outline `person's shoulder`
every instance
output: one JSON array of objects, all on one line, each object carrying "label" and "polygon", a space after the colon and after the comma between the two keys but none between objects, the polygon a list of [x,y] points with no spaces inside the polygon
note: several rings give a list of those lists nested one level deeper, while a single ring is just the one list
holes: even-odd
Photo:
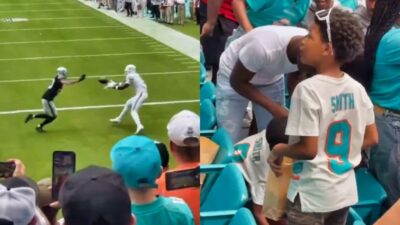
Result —
[{"label": "person's shoulder", "polygon": [[167,209],[170,213],[186,215],[191,215],[191,212],[189,207],[185,201],[183,199],[175,197],[158,197],[162,199],[161,200],[165,209]]}]

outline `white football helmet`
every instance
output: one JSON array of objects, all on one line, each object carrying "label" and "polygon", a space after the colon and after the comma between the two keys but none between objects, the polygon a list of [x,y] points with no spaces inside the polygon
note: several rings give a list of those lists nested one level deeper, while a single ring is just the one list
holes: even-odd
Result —
[{"label": "white football helmet", "polygon": [[63,77],[63,78],[67,78],[68,74],[68,72],[66,68],[61,66],[59,68],[58,66],[56,73],[57,71],[57,75]]},{"label": "white football helmet", "polygon": [[134,73],[136,72],[136,66],[132,64],[128,64],[125,68],[125,74]]}]

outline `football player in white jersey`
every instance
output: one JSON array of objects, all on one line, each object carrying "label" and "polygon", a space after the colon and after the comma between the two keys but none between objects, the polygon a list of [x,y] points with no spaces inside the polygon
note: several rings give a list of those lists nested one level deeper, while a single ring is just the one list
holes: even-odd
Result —
[{"label": "football player in white jersey", "polygon": [[268,159],[271,168],[278,176],[281,172],[281,159],[285,156],[295,159],[293,167],[293,174],[287,196],[289,200],[287,216],[289,225],[307,225],[311,224],[332,225],[345,225],[349,208],[358,201],[357,188],[354,169],[361,161],[361,150],[370,148],[378,142],[378,135],[374,119],[373,105],[363,86],[341,70],[343,64],[351,61],[363,51],[363,36],[361,26],[356,18],[350,13],[337,8],[318,11],[315,15],[314,22],[311,26],[309,34],[304,40],[301,47],[300,61],[317,69],[317,75],[307,79],[297,85],[292,97],[286,132],[290,137],[289,144],[279,144],[274,147]]},{"label": "football player in white jersey", "polygon": [[126,78],[125,82],[117,83],[112,82],[107,85],[106,88],[110,88],[118,90],[122,90],[130,86],[135,89],[135,95],[130,99],[126,103],[120,115],[115,118],[110,119],[110,122],[118,124],[120,123],[122,119],[129,110],[137,128],[135,134],[137,134],[142,131],[144,127],[140,120],[138,112],[140,108],[145,101],[148,97],[147,86],[144,81],[136,71],[136,65],[130,64],[125,67],[125,72]]}]

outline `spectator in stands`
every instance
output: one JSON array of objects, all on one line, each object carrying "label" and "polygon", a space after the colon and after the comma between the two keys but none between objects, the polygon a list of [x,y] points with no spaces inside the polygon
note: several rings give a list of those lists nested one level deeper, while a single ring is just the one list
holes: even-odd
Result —
[{"label": "spectator in stands", "polygon": [[355,14],[358,18],[363,28],[363,31],[365,35],[370,24],[371,19],[373,12],[375,6],[376,0],[365,0],[365,6],[363,5],[357,8],[358,9],[354,12]]},{"label": "spectator in stands", "polygon": [[365,66],[367,69],[365,86],[374,105],[375,117],[380,139],[379,144],[370,151],[370,169],[384,187],[388,195],[390,205],[400,198],[400,126],[400,66],[400,1],[396,0],[389,0],[387,1],[376,1],[375,7],[365,41]]},{"label": "spectator in stands", "polygon": [[310,0],[298,0],[293,2],[292,0],[283,0],[279,1],[273,0],[233,0],[232,5],[237,19],[240,25],[238,28],[227,41],[227,45],[238,38],[252,30],[253,28],[262,26],[275,24],[276,25],[297,25],[301,21],[302,21],[306,14],[310,4]]},{"label": "spectator in stands", "polygon": [[185,19],[185,0],[175,0],[177,6],[178,12],[178,16],[177,23],[180,25],[184,25]]},{"label": "spectator in stands", "polygon": [[287,120],[287,118],[276,119],[276,118],[271,121],[266,129],[252,136],[246,138],[237,143],[235,146],[236,151],[233,157],[233,161],[237,164],[250,187],[250,192],[252,199],[252,211],[259,225],[268,225],[268,223],[263,212],[263,208],[268,174],[269,174],[270,170],[267,160],[270,152],[277,143],[288,143],[288,136],[285,135],[285,131]]},{"label": "spectator in stands", "polygon": [[212,80],[215,85],[217,81],[217,73],[219,69],[219,65],[220,57],[225,48],[225,44],[228,37],[231,36],[234,29],[237,28],[238,24],[233,12],[232,7],[232,0],[197,0],[199,5],[198,11],[201,35],[201,43],[203,50],[207,67],[211,67],[212,71]]},{"label": "spectator in stands", "polygon": [[[188,110],[184,110],[172,116],[167,126],[168,136],[170,140],[170,148],[173,156],[177,163],[177,167],[166,172],[172,172],[190,169],[196,169],[199,167],[200,159],[200,147],[199,143],[200,131],[200,119],[198,115]],[[200,187],[193,187],[167,191],[166,186],[166,178],[164,172],[158,181],[160,195],[182,198],[189,206],[195,218],[196,225],[200,225],[200,220],[199,216],[200,210]]]},{"label": "spectator in stands", "polygon": [[158,21],[160,20],[160,7],[162,0],[151,0],[152,8],[152,9],[154,16],[155,20]]},{"label": "spectator in stands", "polygon": [[5,225],[36,225],[35,208],[35,193],[33,189],[26,187],[12,188],[8,188],[0,184],[0,224]]},{"label": "spectator in stands", "polygon": [[135,217],[131,214],[129,194],[121,177],[109,169],[96,166],[90,166],[79,171],[68,178],[60,191],[60,202],[65,221],[65,225],[96,225],[100,224],[115,225],[136,225]]},{"label": "spectator in stands", "polygon": [[157,196],[156,190],[157,188],[156,180],[161,174],[162,169],[160,155],[153,140],[142,136],[129,136],[117,142],[113,147],[111,151],[112,169],[123,177],[128,189],[130,196],[132,213],[136,215],[138,225],[151,225],[155,224],[170,225],[194,225],[193,216],[188,206],[183,200],[176,198],[168,198],[161,196]]},{"label": "spectator in stands", "polygon": [[166,7],[165,11],[166,15],[166,20],[165,22],[169,24],[173,24],[174,22],[174,17],[173,8],[175,3],[174,0],[166,0]]},{"label": "spectator in stands", "polygon": [[284,107],[285,102],[284,95],[284,81],[283,74],[299,71],[298,58],[300,51],[299,47],[303,38],[309,32],[302,28],[287,26],[278,26],[272,25],[257,28],[244,35],[229,46],[223,53],[220,60],[220,68],[218,72],[216,100],[217,120],[218,126],[227,129],[231,136],[234,142],[242,140],[248,134],[242,130],[242,121],[246,112],[246,108],[249,101],[253,101],[253,107],[257,125],[258,132],[262,131],[273,117],[287,117],[287,111]]}]

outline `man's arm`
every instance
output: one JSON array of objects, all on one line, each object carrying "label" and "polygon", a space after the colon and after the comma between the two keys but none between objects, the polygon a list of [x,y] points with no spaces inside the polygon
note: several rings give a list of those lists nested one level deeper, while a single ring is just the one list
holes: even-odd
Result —
[{"label": "man's arm", "polygon": [[268,97],[263,95],[255,86],[250,83],[250,80],[254,77],[255,73],[250,71],[246,69],[240,60],[238,60],[231,74],[230,83],[233,89],[243,96],[250,100],[255,102],[263,107],[271,113],[275,117],[280,118],[284,118],[288,116],[288,112],[286,108],[275,102]]},{"label": "man's arm", "polygon": [[81,82],[86,79],[86,75],[84,74],[82,74],[79,79],[73,80],[61,79],[61,83],[65,85],[71,85]]},{"label": "man's arm", "polygon": [[125,83],[120,83],[115,86],[114,89],[119,90],[123,90],[130,86],[129,83],[123,82]]},{"label": "man's arm", "polygon": [[379,138],[378,132],[375,122],[374,124],[368,125],[365,130],[364,140],[363,142],[362,149],[366,150],[374,146],[374,145],[378,144]]},{"label": "man's arm", "polygon": [[202,29],[201,37],[210,36],[214,35],[213,34],[214,28],[217,21],[219,9],[222,4],[223,0],[212,0],[207,2],[207,20]]},{"label": "man's arm", "polygon": [[247,15],[247,9],[245,0],[233,0],[232,2],[232,6],[234,14],[240,25],[243,28],[246,33],[252,30],[253,28],[253,27]]},{"label": "man's arm", "polygon": [[276,155],[280,156],[284,156],[292,158],[298,160],[312,160],[317,155],[318,149],[318,137],[316,136],[301,136],[299,142],[295,144],[290,145],[284,144],[279,144],[275,146],[273,150]]},{"label": "man's arm", "polygon": [[263,212],[263,207],[262,205],[258,205],[253,203],[252,205],[252,209],[254,216],[258,223],[256,224],[261,225],[269,225],[269,223],[267,221]]}]

